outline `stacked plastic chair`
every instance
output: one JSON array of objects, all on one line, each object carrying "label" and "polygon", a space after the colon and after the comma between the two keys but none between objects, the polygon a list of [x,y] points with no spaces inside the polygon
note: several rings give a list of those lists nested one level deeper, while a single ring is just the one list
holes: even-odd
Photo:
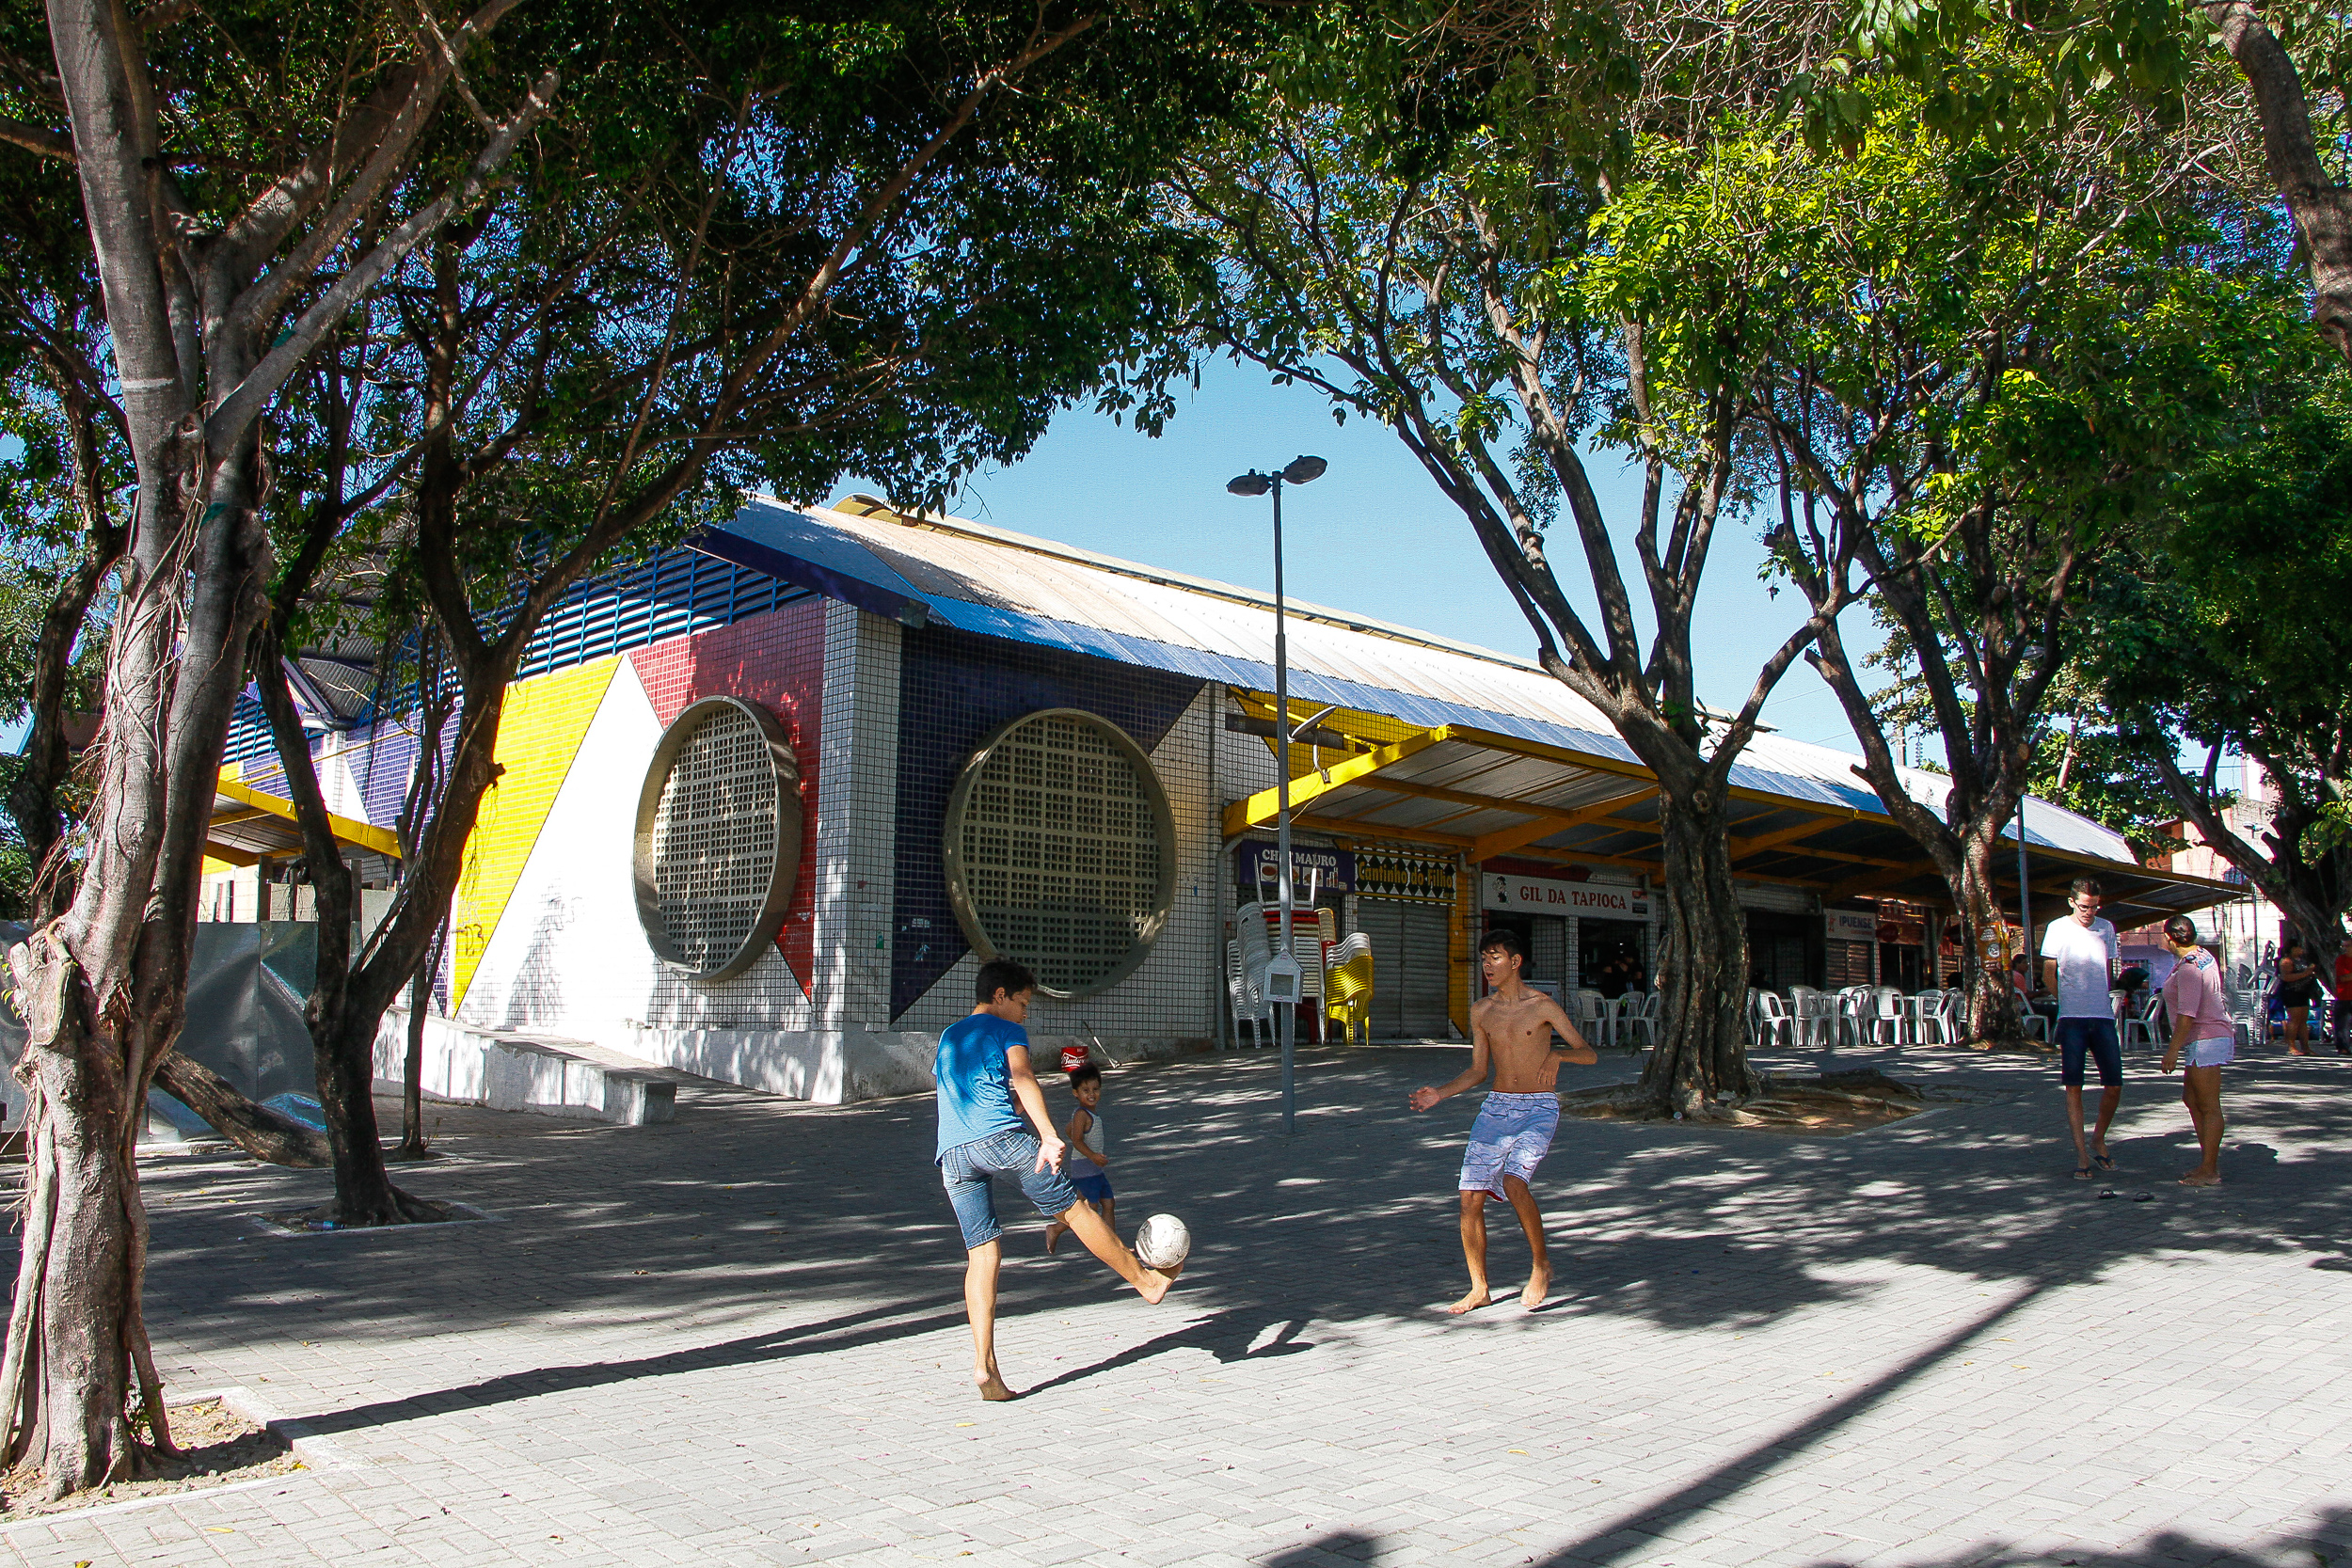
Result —
[{"label": "stacked plastic chair", "polygon": [[1326,974],[1326,1022],[1338,1025],[1343,1038],[1359,1042],[1368,1041],[1374,970],[1374,959],[1369,937],[1359,931],[1331,945]]},{"label": "stacked plastic chair", "polygon": [[1271,1005],[1264,1000],[1262,990],[1253,984],[1244,962],[1242,942],[1235,940],[1227,942],[1227,988],[1238,1040],[1240,1028],[1246,1025],[1249,1029],[1252,1045],[1262,1045],[1271,1038]]},{"label": "stacked plastic chair", "polygon": [[1261,905],[1253,902],[1241,905],[1236,911],[1231,964],[1237,973],[1238,984],[1235,988],[1236,1021],[1250,1022],[1254,1031],[1271,1037],[1272,1005],[1265,997],[1265,972],[1274,952]]}]

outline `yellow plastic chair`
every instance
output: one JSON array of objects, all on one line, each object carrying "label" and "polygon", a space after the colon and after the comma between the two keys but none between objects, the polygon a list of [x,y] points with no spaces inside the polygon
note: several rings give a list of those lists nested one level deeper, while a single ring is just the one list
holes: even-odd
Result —
[{"label": "yellow plastic chair", "polygon": [[1326,1023],[1339,1026],[1343,1037],[1355,1042],[1369,1039],[1370,1006],[1373,990],[1373,958],[1368,939],[1359,933],[1332,945],[1325,978]]}]

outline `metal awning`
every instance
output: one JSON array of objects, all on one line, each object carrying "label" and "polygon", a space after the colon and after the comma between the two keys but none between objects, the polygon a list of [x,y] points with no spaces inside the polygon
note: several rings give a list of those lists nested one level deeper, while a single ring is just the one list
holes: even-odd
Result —
[{"label": "metal awning", "polygon": [[[1321,832],[1449,847],[1480,859],[1502,854],[1660,873],[1655,781],[1600,712],[1528,661],[1339,610],[1292,601],[1286,621],[1289,681],[1295,719],[1328,705],[1356,739],[1352,752],[1301,751],[1293,769],[1313,770],[1317,786],[1297,822]],[[904,514],[865,496],[823,509],[755,498],[732,518],[695,530],[686,546],[917,627],[944,627],[1217,682],[1269,714],[1275,645],[1270,596],[960,519]],[[1944,880],[1853,769],[1854,756],[1769,733],[1755,736],[1731,771],[1737,875],[1816,890],[1826,899],[1872,898],[1943,905]],[[2111,886],[2122,925],[2235,897],[2234,886],[2139,868],[2121,835],[2048,801],[2027,800],[2024,829],[2035,897],[2047,904],[2072,877],[2093,870]],[[1271,791],[1227,813],[1229,833],[1272,821]],[[1900,769],[1903,783],[1922,803],[1941,802],[1947,781],[1919,769]],[[1398,753],[1345,771],[1337,765],[1391,747]],[[1999,866],[2015,903],[2013,841]]]},{"label": "metal awning", "polygon": [[[291,859],[305,854],[303,836],[293,801],[263,793],[225,776],[217,780],[205,853],[212,859],[241,866],[253,865],[264,859]],[[339,815],[329,814],[329,824],[339,846],[397,860],[400,856],[399,839],[390,831]]]},{"label": "metal awning", "polygon": [[[1422,845],[1457,851],[1472,864],[1499,856],[1663,876],[1658,788],[1642,765],[1462,724],[1414,729],[1369,713],[1333,713],[1315,720],[1314,737],[1349,746],[1294,745],[1291,796],[1294,829],[1346,839]],[[1949,888],[1913,839],[1883,813],[1734,785],[1730,806],[1733,869],[1739,879],[1809,889],[1828,903],[1870,898],[1949,909]],[[2030,842],[2026,858],[2037,923],[2063,913],[2066,885],[2079,875],[2096,875],[2105,886],[2109,917],[2124,929],[2243,895],[2234,885]],[[1222,828],[1229,838],[1275,823],[1279,790],[1268,788],[1227,807]],[[2017,909],[2015,839],[2009,837],[1994,857],[2007,911]],[[1273,714],[1273,698],[1263,691],[1234,689],[1236,702],[1260,723]],[[1294,721],[1314,717],[1294,702]]]}]

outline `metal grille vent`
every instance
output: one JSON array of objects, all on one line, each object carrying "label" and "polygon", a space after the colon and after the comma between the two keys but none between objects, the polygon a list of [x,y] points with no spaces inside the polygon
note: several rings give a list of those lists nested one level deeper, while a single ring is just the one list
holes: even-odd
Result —
[{"label": "metal grille vent", "polygon": [[1026,716],[999,731],[968,762],[949,806],[946,851],[951,901],[967,937],[983,958],[1010,957],[1031,966],[1047,994],[1071,998],[1105,989],[1136,968],[1164,927],[1173,889],[1173,823],[1164,790],[1146,754],[1118,728],[1083,710],[1053,709]]},{"label": "metal grille vent", "polygon": [[717,981],[741,974],[775,938],[796,875],[802,845],[797,761],[772,716],[734,698],[711,698],[691,705],[663,735],[641,797],[636,832],[635,881],[641,923],[655,952],[667,965],[701,979]]}]

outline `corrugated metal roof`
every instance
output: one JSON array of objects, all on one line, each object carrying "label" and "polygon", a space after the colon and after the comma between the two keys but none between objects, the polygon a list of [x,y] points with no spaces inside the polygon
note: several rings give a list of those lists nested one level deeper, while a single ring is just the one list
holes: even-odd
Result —
[{"label": "corrugated metal roof", "polygon": [[[1274,688],[1272,596],[1252,590],[1148,566],[961,519],[862,515],[757,498],[726,525],[690,536],[688,546],[915,626],[934,621],[962,629],[1263,690]],[[1297,700],[1382,714],[1422,727],[1463,723],[1618,762],[1639,762],[1601,713],[1529,660],[1312,604],[1287,603],[1291,691]],[[1850,753],[1770,733],[1754,738],[1730,774],[1733,785],[1807,802],[1886,815]],[[2027,842],[2117,862],[2137,863],[2122,834],[2038,799],[2026,805]],[[1947,782],[1931,771],[1902,769],[1911,796],[1942,811]]]}]

